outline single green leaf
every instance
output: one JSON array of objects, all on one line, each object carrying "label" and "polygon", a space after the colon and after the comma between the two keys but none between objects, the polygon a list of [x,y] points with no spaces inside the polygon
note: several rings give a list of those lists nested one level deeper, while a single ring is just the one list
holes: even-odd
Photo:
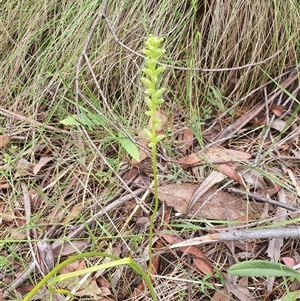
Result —
[{"label": "single green leaf", "polygon": [[88,126],[90,129],[94,124],[88,117],[88,116],[82,113],[81,114],[81,120],[79,119],[77,115],[73,115],[66,118],[59,122],[65,125],[72,126],[77,125],[75,126],[81,125]]},{"label": "single green leaf", "polygon": [[298,299],[300,295],[300,291],[299,290],[297,291],[291,292],[287,292],[287,293],[282,299],[281,297],[281,301],[291,301],[300,300]]},{"label": "single green leaf", "polygon": [[127,138],[126,138],[119,133],[119,137],[118,140],[121,145],[127,152],[132,158],[139,162],[140,159],[138,147],[131,141]]},{"label": "single green leaf", "polygon": [[93,125],[106,126],[106,123],[102,116],[101,116],[97,114],[95,114],[89,113],[88,116]]},{"label": "single green leaf", "polygon": [[83,125],[88,127],[91,128],[96,125],[105,126],[106,126],[106,123],[102,117],[97,114],[88,113],[87,115],[83,113],[81,113],[80,120],[77,115],[68,116],[68,117],[60,121],[60,123],[61,123],[68,126],[74,126]]},{"label": "single green leaf", "polygon": [[248,261],[242,262],[235,264],[228,269],[228,273],[239,276],[256,277],[270,277],[275,276],[279,277],[283,276],[294,277],[300,281],[300,274],[293,269],[285,265],[279,263],[271,262],[260,260],[254,260],[252,261]]},{"label": "single green leaf", "polygon": [[61,123],[68,126],[80,125],[80,123],[76,120],[75,116],[77,115],[71,115],[73,116],[68,116],[68,117],[64,119],[59,121]]},{"label": "single green leaf", "polygon": [[80,122],[81,122],[82,125],[86,126],[90,129],[93,129],[91,128],[95,125],[93,121],[91,121],[89,117],[85,114],[81,113],[80,119],[78,118],[76,119]]}]

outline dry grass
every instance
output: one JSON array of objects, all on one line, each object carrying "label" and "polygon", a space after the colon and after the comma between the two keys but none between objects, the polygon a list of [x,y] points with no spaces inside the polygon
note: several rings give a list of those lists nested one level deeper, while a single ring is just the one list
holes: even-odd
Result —
[{"label": "dry grass", "polygon": [[[1,252],[3,289],[14,279],[15,273],[26,270],[32,259],[28,244],[28,230],[33,241],[46,235],[54,242],[68,240],[68,234],[124,192],[117,176],[125,177],[131,159],[113,138],[123,129],[135,140],[146,124],[144,94],[140,79],[144,60],[140,54],[147,36],[151,33],[164,38],[166,51],[161,63],[173,66],[166,69],[162,84],[166,89],[164,111],[170,119],[174,117],[168,145],[161,146],[173,160],[179,152],[173,146],[176,137],[172,134],[183,125],[198,126],[200,140],[203,130],[228,109],[233,108],[219,121],[222,128],[247,112],[276,87],[276,83],[269,84],[264,92],[264,84],[298,65],[300,32],[300,14],[298,0],[279,1],[236,0],[184,1],[180,0],[148,1],[109,1],[107,17],[115,35],[121,42],[117,42],[104,19],[98,24],[86,53],[98,84],[105,96],[112,115],[103,101],[89,67],[85,63],[80,71],[80,102],[76,104],[75,74],[77,64],[94,20],[102,7],[97,0],[85,1],[21,1],[6,1],[1,10],[0,33],[0,94],[1,132],[11,135],[11,143],[1,149],[1,183],[9,184],[9,188],[0,190],[0,208],[9,217],[3,218],[0,226]],[[132,255],[146,270],[147,230],[137,231],[132,220],[123,228],[136,203],[132,201],[105,214],[80,237],[89,249],[106,251],[122,256]],[[195,270],[187,270],[180,253],[170,254],[166,251],[160,279],[156,279],[155,287],[160,300],[211,300],[216,290],[222,287],[221,277],[216,273],[201,285],[198,280],[204,277]],[[88,130],[90,140],[76,127],[63,127],[59,121],[76,112],[79,106],[92,113],[100,112],[108,119],[104,128],[99,126]],[[219,271],[225,272],[232,259],[224,243],[203,247],[203,251]],[[136,286],[136,275],[125,270],[115,288],[110,288],[114,295],[114,300],[126,300]],[[269,300],[281,297],[285,288],[281,283],[269,297],[262,282],[251,282],[253,297],[258,300]],[[254,132],[228,145],[233,148],[256,153],[261,141]],[[32,201],[30,226],[26,224],[21,181],[27,184]],[[194,177],[176,166],[177,179],[173,174],[168,178],[177,181]],[[47,156],[53,157],[36,175],[32,171],[41,158]],[[36,283],[41,278],[39,270],[21,285]],[[93,147],[92,142],[112,166],[110,170]],[[180,231],[166,225],[165,227],[179,234],[195,235],[193,231]],[[76,206],[81,206],[75,217],[65,220]],[[14,290],[9,300],[20,300],[20,293]],[[116,274],[106,272],[105,277],[113,283]],[[297,250],[297,241],[287,241],[287,245]],[[131,300],[148,300],[149,296],[143,295]],[[281,256],[293,256],[286,248]],[[171,220],[174,224],[178,221],[172,213]],[[257,142],[250,149],[249,140]],[[123,42],[131,51],[121,46]],[[264,240],[261,245],[263,250],[266,244]],[[146,175],[142,179],[151,182]],[[300,173],[295,167],[295,175]]]}]

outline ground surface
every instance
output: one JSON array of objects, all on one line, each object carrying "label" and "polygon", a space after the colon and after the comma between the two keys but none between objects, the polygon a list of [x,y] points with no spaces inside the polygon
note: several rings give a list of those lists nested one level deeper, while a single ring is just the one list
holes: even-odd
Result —
[{"label": "ground surface", "polygon": [[[124,1],[54,1],[8,1],[1,8],[0,118],[1,122],[0,149],[0,268],[0,300],[22,300],[48,272],[65,260],[83,252],[102,252],[122,258],[132,258],[147,272],[149,257],[149,218],[153,209],[152,167],[148,141],[143,132],[150,124],[146,111],[144,87],[141,80],[144,58],[141,51],[148,35],[153,34],[164,38],[163,46],[166,51],[160,62],[167,67],[159,82],[166,90],[158,116],[162,121],[158,132],[165,135],[158,148],[159,210],[155,219],[151,274],[157,300],[277,300],[289,294],[284,300],[296,300],[300,284],[289,277],[233,277],[227,269],[237,262],[255,259],[280,262],[287,266],[299,265],[299,239],[294,237],[290,226],[298,227],[299,220],[300,175],[299,118],[299,5],[296,0],[267,3],[242,1]],[[58,280],[55,289],[72,290],[81,279],[83,283],[74,294],[77,300],[152,300],[149,291],[138,274],[125,264],[118,268],[110,267],[88,274],[72,277],[75,282]],[[99,255],[76,260],[58,271],[57,276],[103,264],[113,260]],[[220,230],[239,231],[247,229],[256,230],[256,237],[239,236],[223,242]],[[39,300],[65,300],[62,294],[51,294],[44,284],[32,299]],[[274,235],[264,236],[264,228],[274,228]],[[286,230],[283,237],[277,231],[283,226]],[[172,245],[185,242],[185,246]]]}]

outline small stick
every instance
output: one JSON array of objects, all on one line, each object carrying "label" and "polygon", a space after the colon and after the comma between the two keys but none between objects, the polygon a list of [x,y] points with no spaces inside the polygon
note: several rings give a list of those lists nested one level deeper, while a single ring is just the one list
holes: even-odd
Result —
[{"label": "small stick", "polygon": [[297,211],[298,209],[294,207],[288,205],[262,196],[261,195],[249,192],[247,192],[243,190],[235,188],[228,188],[229,191],[239,195],[246,195],[260,202],[268,203],[269,204],[280,207],[284,208],[291,211]]},{"label": "small stick", "polygon": [[272,228],[249,230],[237,230],[221,231],[218,233],[209,234],[184,241],[171,245],[170,248],[175,248],[184,247],[209,243],[223,242],[228,241],[243,241],[255,239],[278,238],[300,238],[300,227],[294,226],[288,227]]}]

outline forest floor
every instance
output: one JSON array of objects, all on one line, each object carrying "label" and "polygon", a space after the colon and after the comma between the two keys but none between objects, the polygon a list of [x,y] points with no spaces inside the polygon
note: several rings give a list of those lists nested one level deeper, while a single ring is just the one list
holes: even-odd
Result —
[{"label": "forest floor", "polygon": [[[75,300],[153,300],[147,285],[132,264],[132,260],[146,273],[151,271],[151,282],[158,300],[296,300],[300,294],[299,280],[287,273],[280,276],[250,266],[243,277],[234,275],[227,270],[236,263],[249,261],[279,262],[285,267],[297,268],[300,262],[299,242],[300,156],[299,82],[300,32],[300,8],[297,0],[252,1],[226,0],[199,1],[165,0],[160,3],[153,1],[47,1],[11,0],[1,8],[0,31],[0,123],[0,300],[71,300],[66,291],[72,291]],[[164,101],[157,114],[161,121],[157,134],[164,134],[164,139],[158,143],[158,191],[159,207],[153,227],[152,264],[149,268],[149,220],[154,207],[152,162],[148,139],[143,130],[152,124],[146,114],[145,89],[141,79],[145,62],[142,50],[149,33],[163,38],[165,53],[159,61],[166,67],[159,84],[165,88]],[[45,285],[36,286],[53,268],[58,270]],[[119,259],[123,265],[114,266]]]}]

